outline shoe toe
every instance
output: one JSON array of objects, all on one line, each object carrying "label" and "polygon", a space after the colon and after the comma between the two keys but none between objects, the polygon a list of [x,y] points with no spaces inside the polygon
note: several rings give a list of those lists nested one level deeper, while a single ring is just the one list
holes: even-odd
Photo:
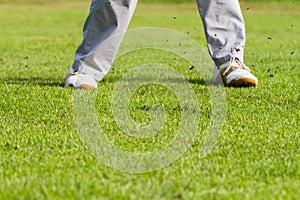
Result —
[{"label": "shoe toe", "polygon": [[65,86],[69,86],[74,88],[87,89],[95,89],[97,88],[97,84],[96,80],[92,77],[86,74],[73,74],[75,75],[70,75],[66,78],[65,82]]},{"label": "shoe toe", "polygon": [[233,71],[227,76],[226,81],[227,86],[232,87],[242,87],[257,86],[258,84],[258,79],[250,72],[246,70],[240,69],[238,69]]}]

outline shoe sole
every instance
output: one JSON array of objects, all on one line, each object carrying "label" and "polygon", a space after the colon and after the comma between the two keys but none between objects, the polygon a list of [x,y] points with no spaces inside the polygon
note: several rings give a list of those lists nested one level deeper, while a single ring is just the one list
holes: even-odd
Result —
[{"label": "shoe sole", "polygon": [[95,87],[87,84],[82,84],[82,86],[81,84],[79,88],[82,89],[97,89]]},{"label": "shoe sole", "polygon": [[90,90],[95,89],[97,88],[95,87],[87,84],[83,84],[78,87],[74,87],[72,84],[67,86],[74,88],[75,89],[92,89]]},{"label": "shoe sole", "polygon": [[241,78],[243,79],[233,80],[229,83],[226,85],[229,87],[248,87],[257,86],[257,82],[253,79],[247,78]]}]

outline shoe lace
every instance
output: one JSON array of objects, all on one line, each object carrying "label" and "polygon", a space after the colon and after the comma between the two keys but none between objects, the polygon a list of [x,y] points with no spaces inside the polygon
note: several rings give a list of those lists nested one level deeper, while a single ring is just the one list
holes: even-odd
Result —
[{"label": "shoe lace", "polygon": [[[235,57],[231,58],[231,59],[227,67],[223,73],[223,75],[225,75],[229,72],[233,70],[238,69],[238,68],[246,70],[250,72],[250,70],[244,63],[239,60],[239,58]],[[232,63],[235,61],[237,63],[237,67],[236,65],[232,65]]]}]

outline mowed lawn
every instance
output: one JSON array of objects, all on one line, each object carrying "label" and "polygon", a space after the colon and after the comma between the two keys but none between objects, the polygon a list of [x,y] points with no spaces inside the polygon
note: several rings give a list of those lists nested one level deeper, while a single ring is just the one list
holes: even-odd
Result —
[{"label": "mowed lawn", "polygon": [[[201,157],[202,139],[209,126],[212,108],[207,87],[204,83],[200,73],[185,61],[166,52],[146,49],[129,54],[118,59],[107,76],[99,85],[95,101],[99,124],[114,144],[128,151],[141,152],[159,150],[172,140],[181,120],[176,97],[163,86],[154,84],[145,86],[135,92],[130,105],[132,118],[143,125],[149,124],[150,118],[147,111],[158,103],[163,104],[168,113],[167,124],[161,133],[151,138],[139,139],[128,136],[116,125],[112,116],[112,91],[119,78],[132,67],[151,62],[166,64],[178,71],[188,80],[196,95],[200,113],[198,132],[193,145],[185,154],[169,166],[157,171],[139,174],[124,173],[111,168],[98,161],[82,143],[76,129],[72,104],[74,90],[62,87],[65,73],[72,62],[74,52],[81,39],[81,30],[89,8],[89,1],[38,1],[29,4],[19,0],[16,4],[0,2],[0,187],[0,199],[298,199],[300,195],[300,158],[299,153],[300,125],[300,80],[300,5],[298,1],[264,2],[241,2],[247,29],[247,43],[245,55],[245,62],[259,79],[259,86],[255,88],[226,88],[226,121],[223,127],[223,131],[211,153],[204,158]],[[139,4],[129,29],[144,27],[162,27],[172,29],[186,34],[198,42],[205,49],[205,38],[195,3],[189,4]]]}]

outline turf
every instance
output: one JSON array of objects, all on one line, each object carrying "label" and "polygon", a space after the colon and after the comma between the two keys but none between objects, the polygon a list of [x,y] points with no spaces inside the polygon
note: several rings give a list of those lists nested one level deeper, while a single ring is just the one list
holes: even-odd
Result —
[{"label": "turf", "polygon": [[[167,122],[161,134],[145,139],[137,139],[127,136],[116,124],[113,118],[111,106],[112,91],[119,78],[133,66],[142,64],[147,60],[156,63],[166,64],[178,71],[188,80],[196,95],[200,114],[198,133],[193,145],[183,156],[169,166],[160,170],[141,174],[123,173],[101,164],[83,145],[77,132],[74,117],[72,99],[75,92],[70,88],[63,88],[64,74],[72,62],[74,52],[81,39],[81,29],[88,10],[88,2],[83,1],[69,2],[40,2],[24,3],[20,0],[18,4],[8,2],[0,4],[0,89],[1,93],[0,108],[0,199],[173,199],[297,199],[300,195],[299,143],[300,97],[300,69],[300,38],[300,4],[296,1],[285,1],[268,3],[260,2],[242,2],[242,8],[246,22],[247,32],[247,41],[245,60],[259,80],[259,86],[255,88],[226,88],[226,122],[217,143],[211,153],[204,158],[200,158],[202,137],[209,125],[212,110],[208,90],[204,83],[203,77],[185,61],[169,53],[147,49],[132,53],[117,60],[110,72],[99,85],[96,97],[96,109],[100,126],[114,144],[128,151],[136,151],[140,152],[158,150],[171,141],[179,127],[181,109],[175,96],[162,85],[149,85],[142,87],[132,96],[130,104],[132,118],[144,126],[151,121],[148,112],[153,105],[162,104],[168,113]],[[205,40],[200,19],[194,4],[167,5],[157,4],[139,4],[129,29],[141,27],[165,27],[187,34],[205,48]]]}]

